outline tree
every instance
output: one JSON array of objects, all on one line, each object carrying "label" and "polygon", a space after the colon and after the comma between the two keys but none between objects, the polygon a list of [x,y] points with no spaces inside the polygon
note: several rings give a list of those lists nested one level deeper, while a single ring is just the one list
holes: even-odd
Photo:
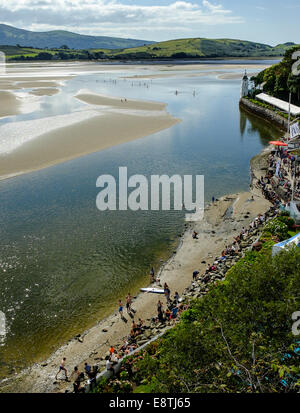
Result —
[{"label": "tree", "polygon": [[288,78],[288,86],[291,93],[296,95],[297,97],[297,101],[300,102],[300,75],[296,76],[295,76],[291,73]]},{"label": "tree", "polygon": [[147,365],[148,356],[143,356],[135,365],[137,384],[141,378],[147,378],[146,382],[151,382],[151,391],[182,392],[250,392],[256,393],[279,392],[297,392],[300,381],[299,355],[295,351],[299,341],[292,333],[292,314],[300,309],[300,249],[294,248],[272,258],[270,252],[259,253],[255,252],[248,253],[244,259],[239,261],[227,274],[225,282],[218,284],[204,297],[193,301],[190,309],[183,314],[180,323],[160,340],[156,353],[156,362],[151,362],[149,372]]}]

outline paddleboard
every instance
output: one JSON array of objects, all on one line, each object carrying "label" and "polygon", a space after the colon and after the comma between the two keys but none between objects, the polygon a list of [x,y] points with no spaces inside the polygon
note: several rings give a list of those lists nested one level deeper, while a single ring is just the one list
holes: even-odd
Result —
[{"label": "paddleboard", "polygon": [[141,288],[140,290],[143,292],[151,293],[160,294],[164,294],[164,290],[162,289],[152,288],[148,287],[150,288]]}]

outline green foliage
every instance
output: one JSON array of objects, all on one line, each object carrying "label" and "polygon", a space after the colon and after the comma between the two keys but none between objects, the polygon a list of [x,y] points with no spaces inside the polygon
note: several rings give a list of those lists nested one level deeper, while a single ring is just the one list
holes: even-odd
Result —
[{"label": "green foliage", "polygon": [[278,218],[280,217],[278,217],[266,224],[265,229],[264,227],[264,232],[268,232],[272,234],[273,236],[277,236],[279,241],[282,241],[288,239],[288,229],[289,229],[288,225],[284,222],[284,217]]},{"label": "green foliage", "polygon": [[193,300],[190,310],[185,313],[180,322],[174,329],[168,331],[157,343],[156,353],[151,355],[146,351],[131,359],[133,370],[132,382],[137,386],[135,391],[154,392],[166,391],[171,393],[186,392],[296,392],[300,377],[299,356],[295,352],[296,340],[291,331],[292,325],[291,314],[300,309],[300,251],[296,247],[272,258],[269,251],[247,253],[244,259],[239,261],[226,276],[226,282],[216,285],[204,298]]},{"label": "green foliage", "polygon": [[282,215],[278,217],[278,220],[283,223],[288,227],[288,230],[292,230],[295,224],[295,220],[289,216],[286,216]]},{"label": "green foliage", "polygon": [[272,66],[259,73],[254,79],[256,86],[260,84],[264,84],[263,89],[266,93],[284,100],[288,101],[290,91],[292,94],[292,99],[294,103],[300,103],[300,76],[294,76],[292,73],[292,67],[296,60],[292,60],[292,54],[296,51],[300,51],[300,46],[294,46],[296,47],[289,48],[285,53],[283,60],[279,63]]}]

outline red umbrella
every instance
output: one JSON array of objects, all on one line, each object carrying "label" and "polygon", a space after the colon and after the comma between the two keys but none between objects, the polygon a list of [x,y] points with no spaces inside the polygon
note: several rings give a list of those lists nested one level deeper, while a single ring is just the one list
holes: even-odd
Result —
[{"label": "red umbrella", "polygon": [[280,141],[271,141],[268,143],[276,146],[287,146],[289,145]]}]

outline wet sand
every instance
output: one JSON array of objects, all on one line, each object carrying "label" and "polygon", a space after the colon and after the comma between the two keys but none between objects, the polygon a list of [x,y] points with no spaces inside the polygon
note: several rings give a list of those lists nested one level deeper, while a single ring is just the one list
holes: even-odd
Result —
[{"label": "wet sand", "polygon": [[37,81],[26,81],[16,82],[16,85],[19,87],[26,89],[32,88],[47,87],[49,88],[54,87],[59,87],[60,85],[60,83],[55,81],[49,81],[43,80],[45,81],[41,81],[35,80]]},{"label": "wet sand", "polygon": [[[0,180],[44,168],[91,153],[143,137],[152,134],[176,124],[179,120],[173,117],[164,110],[166,105],[136,101],[124,103],[121,109],[118,99],[110,99],[116,103],[108,107],[106,111],[101,109],[97,111],[93,110],[89,119],[77,123],[73,116],[72,124],[52,130],[24,143],[13,151],[0,154]],[[35,121],[30,121],[25,124],[34,129]],[[150,106],[151,110],[144,108]]]},{"label": "wet sand", "polygon": [[36,96],[52,96],[58,93],[59,93],[60,90],[55,88],[42,88],[38,89],[34,89],[29,93]]},{"label": "wet sand", "polygon": [[1,91],[0,89],[0,118],[3,117],[16,115],[20,113],[20,103],[15,94],[12,93],[8,91]]},{"label": "wet sand", "polygon": [[93,105],[109,106],[117,109],[126,110],[131,109],[139,111],[161,111],[165,109],[166,105],[165,103],[154,102],[148,101],[141,101],[130,99],[125,101],[125,98],[119,97],[117,98],[83,91],[74,96],[81,101]]}]

